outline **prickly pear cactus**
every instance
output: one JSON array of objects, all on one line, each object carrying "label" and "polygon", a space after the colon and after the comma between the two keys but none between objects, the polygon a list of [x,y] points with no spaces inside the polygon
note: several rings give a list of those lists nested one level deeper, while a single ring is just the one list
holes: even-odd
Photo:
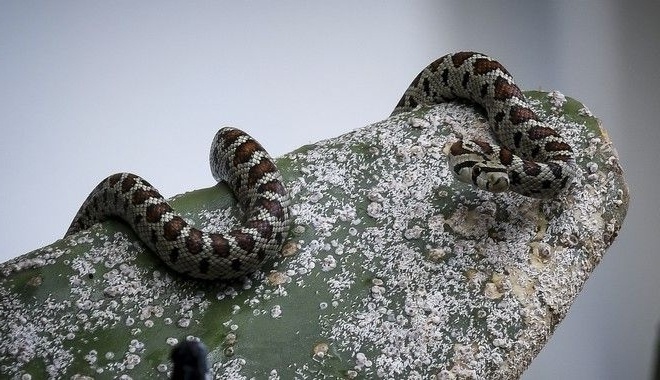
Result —
[{"label": "prickly pear cactus", "polygon": [[[171,272],[120,223],[111,221],[0,265],[0,372],[3,377],[22,379],[61,378],[167,378],[171,368],[168,352],[179,340],[200,338],[210,348],[209,359],[216,379],[262,379],[385,378],[396,379],[513,378],[519,376],[542,347],[619,231],[627,210],[628,193],[615,150],[605,131],[583,105],[558,93],[527,92],[540,113],[567,138],[577,153],[578,176],[572,187],[558,199],[543,201],[512,194],[489,194],[454,180],[446,165],[445,144],[458,136],[490,138],[485,119],[470,106],[450,103],[418,109],[329,140],[303,147],[277,160],[292,195],[294,225],[280,260],[255,275],[234,283],[211,283],[188,279]],[[224,185],[176,196],[171,204],[196,225],[208,230],[223,228],[236,222],[240,212]]]}]

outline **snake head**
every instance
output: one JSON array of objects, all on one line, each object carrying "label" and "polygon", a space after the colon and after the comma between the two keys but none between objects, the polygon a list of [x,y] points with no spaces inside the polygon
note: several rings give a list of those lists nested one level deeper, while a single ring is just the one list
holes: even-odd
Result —
[{"label": "snake head", "polygon": [[449,167],[458,179],[462,182],[475,185],[481,189],[491,192],[503,192],[509,190],[510,182],[507,167],[496,160],[497,154],[499,150],[484,142],[468,140],[469,141],[457,141],[450,147],[449,154]]},{"label": "snake head", "polygon": [[509,177],[506,169],[503,165],[489,161],[486,161],[475,164],[472,168],[471,173],[471,182],[480,188],[487,191],[497,193],[509,190]]}]

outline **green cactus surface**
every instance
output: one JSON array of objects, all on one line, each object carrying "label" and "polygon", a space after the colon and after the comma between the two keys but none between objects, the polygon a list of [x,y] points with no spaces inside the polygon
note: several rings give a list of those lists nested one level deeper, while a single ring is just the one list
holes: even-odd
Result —
[{"label": "green cactus surface", "polygon": [[[577,176],[570,189],[554,200],[537,200],[510,193],[491,194],[455,180],[447,166],[446,145],[460,137],[491,139],[485,117],[470,105],[450,103],[420,108],[289,153],[276,160],[292,196],[292,228],[281,258],[251,276],[232,283],[198,281],[173,273],[136,239],[131,230],[118,221],[106,222],[0,265],[0,377],[13,379],[86,378],[166,379],[171,371],[169,355],[173,345],[185,339],[201,339],[209,349],[209,358],[215,379],[453,379],[470,378],[511,379],[521,374],[545,343],[620,230],[630,199],[615,149],[596,118],[582,104],[559,93],[526,92],[538,113],[564,136],[576,152]],[[173,197],[171,205],[201,230],[221,230],[239,222],[241,213],[227,187],[222,184]]]}]

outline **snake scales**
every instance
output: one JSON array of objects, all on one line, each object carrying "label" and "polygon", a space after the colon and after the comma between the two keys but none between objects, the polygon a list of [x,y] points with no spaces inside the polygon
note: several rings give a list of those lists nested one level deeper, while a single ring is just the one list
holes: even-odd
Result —
[{"label": "snake scales", "polygon": [[451,145],[449,152],[449,165],[460,181],[474,184],[480,188],[492,192],[513,191],[529,197],[542,198],[552,198],[567,187],[574,175],[572,148],[555,130],[541,122],[508,72],[500,63],[483,54],[471,52],[460,52],[442,57],[428,65],[412,82],[395,108],[392,115],[411,110],[418,105],[439,103],[457,99],[465,99],[480,105],[485,109],[491,128],[502,147],[478,140],[458,141]]},{"label": "snake scales", "polygon": [[244,210],[245,222],[226,233],[206,233],[191,226],[177,214],[158,191],[145,180],[134,174],[120,173],[112,175],[101,182],[90,194],[79,210],[65,236],[69,235],[111,217],[117,217],[127,222],[143,242],[174,270],[200,279],[232,279],[256,271],[264,262],[277,257],[288,234],[290,221],[288,208],[290,200],[281,175],[272,159],[260,144],[244,132],[233,128],[222,128],[214,137],[210,157],[212,175],[219,181],[226,181]]},{"label": "snake scales", "polygon": [[[211,148],[210,160],[212,173],[216,180],[227,182],[245,212],[245,221],[226,233],[209,233],[194,228],[178,215],[155,188],[139,176],[128,173],[120,173],[109,176],[92,191],[79,210],[65,236],[70,235],[114,216],[127,222],[143,242],[174,270],[201,279],[233,279],[257,270],[264,262],[277,257],[288,234],[290,219],[288,207],[290,200],[281,175],[272,159],[259,143],[244,132],[233,128],[222,128],[216,135]],[[510,189],[527,196],[545,198],[554,196],[565,188],[573,175],[571,164],[573,157],[571,148],[556,131],[542,124],[507,71],[497,62],[482,54],[463,52],[445,56],[433,62],[418,75],[403,95],[392,114],[408,111],[421,104],[433,104],[459,98],[470,100],[485,108],[492,129],[503,147],[476,140],[458,141],[450,147],[449,165],[461,181],[470,182],[485,190],[499,192]]]}]

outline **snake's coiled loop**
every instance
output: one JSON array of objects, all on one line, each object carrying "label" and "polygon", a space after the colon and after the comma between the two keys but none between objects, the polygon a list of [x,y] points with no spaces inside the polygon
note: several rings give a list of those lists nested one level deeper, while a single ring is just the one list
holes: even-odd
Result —
[{"label": "snake's coiled loop", "polygon": [[477,140],[455,142],[449,150],[449,167],[460,181],[474,184],[480,188],[491,192],[514,191],[526,196],[541,198],[553,198],[565,189],[575,175],[573,151],[570,146],[558,132],[543,123],[535,113],[507,70],[498,62],[483,54],[471,52],[459,52],[442,57],[428,65],[413,81],[393,111],[392,115],[411,110],[421,104],[429,105],[459,99],[469,100],[483,107],[486,111],[490,126],[501,146]]},{"label": "snake's coiled loop", "polygon": [[175,212],[160,193],[144,179],[131,173],[120,173],[112,175],[101,182],[90,194],[79,210],[65,236],[72,234],[111,217],[120,218],[129,224],[143,242],[169,266],[178,272],[201,279],[232,279],[256,271],[267,261],[277,257],[288,234],[290,222],[289,209],[290,198],[281,175],[272,159],[260,144],[244,132],[234,128],[223,128],[215,135],[210,154],[211,170],[216,179],[227,183],[243,208],[245,216],[243,223],[224,233],[210,233],[194,228]]}]

